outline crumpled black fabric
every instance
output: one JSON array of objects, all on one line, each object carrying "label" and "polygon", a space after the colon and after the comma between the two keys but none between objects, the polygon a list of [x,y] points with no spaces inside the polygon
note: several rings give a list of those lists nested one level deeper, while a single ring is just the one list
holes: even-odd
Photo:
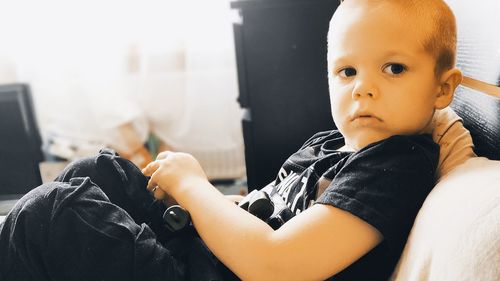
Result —
[{"label": "crumpled black fabric", "polygon": [[69,183],[57,182],[46,184],[36,188],[21,198],[7,217],[0,230],[0,281],[41,280],[64,281],[75,280],[185,280],[185,266],[172,257],[168,250],[156,240],[156,236],[146,224],[139,225],[122,209],[109,201],[104,192],[87,178],[72,178]]},{"label": "crumpled black fabric", "polygon": [[113,150],[108,148],[104,148],[94,157],[88,157],[77,160],[69,164],[54,181],[69,182],[72,178],[79,177],[89,177],[93,183],[97,185],[106,195],[110,201],[124,209],[134,220],[138,224],[147,223],[157,235],[160,242],[166,242],[171,234],[164,226],[162,216],[167,207],[161,202],[156,200],[151,193],[147,191],[146,187],[148,182],[148,178],[144,176],[138,167],[130,161],[121,157]]},{"label": "crumpled black fabric", "polygon": [[221,280],[238,280],[207,248],[194,229],[181,233],[171,233],[164,225],[162,215],[166,207],[152,196],[146,189],[147,179],[133,163],[121,157],[111,149],[102,149],[97,156],[80,159],[67,166],[54,182],[37,187],[19,200],[0,227],[0,281],[43,280],[133,280],[141,281],[158,280],[214,281]]}]

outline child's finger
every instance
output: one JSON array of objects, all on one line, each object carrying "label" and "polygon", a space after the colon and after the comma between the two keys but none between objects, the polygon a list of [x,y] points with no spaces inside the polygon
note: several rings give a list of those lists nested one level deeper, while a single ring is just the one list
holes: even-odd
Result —
[{"label": "child's finger", "polygon": [[154,179],[152,177],[148,182],[147,187],[146,187],[148,191],[153,191],[154,188],[159,186],[157,185],[156,181],[152,180]]},{"label": "child's finger", "polygon": [[160,153],[159,153],[156,158],[156,160],[166,159],[169,155],[173,154],[173,152],[169,151],[164,151]]},{"label": "child's finger", "polygon": [[152,161],[154,162],[150,162],[143,170],[142,168],[142,173],[146,176],[150,176],[157,170],[159,166],[159,162],[157,161]]},{"label": "child's finger", "polygon": [[163,200],[167,199],[168,196],[167,195],[161,188],[156,188],[153,193],[153,196],[158,200]]},{"label": "child's finger", "polygon": [[150,172],[149,172],[151,168],[150,167],[154,161],[153,161],[149,163],[140,171],[146,176],[150,176]]}]

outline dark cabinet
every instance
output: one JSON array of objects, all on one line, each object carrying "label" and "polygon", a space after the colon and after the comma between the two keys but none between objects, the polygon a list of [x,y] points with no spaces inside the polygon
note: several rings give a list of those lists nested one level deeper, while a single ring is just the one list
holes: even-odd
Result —
[{"label": "dark cabinet", "polygon": [[241,22],[234,24],[234,29],[239,86],[239,104],[245,111],[243,125],[248,184],[250,190],[262,187],[274,179],[281,165],[291,153],[295,152],[314,132],[335,128],[330,113],[327,74],[327,37],[329,21],[339,3],[339,0],[244,0],[232,2],[231,7],[239,11]]},{"label": "dark cabinet", "polygon": [[42,142],[39,132],[34,111],[30,87],[26,84],[10,84],[6,85],[0,85],[0,173],[0,199],[13,199],[8,196],[24,194],[42,183],[39,167],[39,163],[43,160],[43,156],[41,148]]}]

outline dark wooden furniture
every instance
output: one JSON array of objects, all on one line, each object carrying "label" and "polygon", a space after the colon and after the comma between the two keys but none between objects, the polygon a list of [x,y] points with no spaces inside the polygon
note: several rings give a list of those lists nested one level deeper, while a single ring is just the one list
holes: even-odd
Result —
[{"label": "dark wooden furniture", "polygon": [[250,190],[261,187],[272,181],[284,160],[299,147],[315,132],[335,128],[330,113],[327,78],[326,55],[326,37],[330,18],[338,5],[338,0],[244,0],[232,2],[231,7],[240,11],[241,23],[234,24],[234,29],[239,81],[239,103],[245,110],[243,126],[248,185]]},{"label": "dark wooden furniture", "polygon": [[39,163],[43,160],[43,156],[41,147],[42,143],[35,117],[30,89],[27,84],[11,84],[7,85],[0,85],[0,191],[0,200],[8,200],[25,193],[42,183],[39,167]]}]

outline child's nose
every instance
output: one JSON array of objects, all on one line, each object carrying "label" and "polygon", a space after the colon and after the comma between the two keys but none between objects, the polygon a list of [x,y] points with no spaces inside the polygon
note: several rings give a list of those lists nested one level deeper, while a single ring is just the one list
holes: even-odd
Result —
[{"label": "child's nose", "polygon": [[352,97],[354,100],[367,97],[370,98],[377,98],[379,94],[378,95],[378,90],[376,86],[373,82],[368,79],[364,78],[366,79],[358,79],[356,82],[352,92]]}]

